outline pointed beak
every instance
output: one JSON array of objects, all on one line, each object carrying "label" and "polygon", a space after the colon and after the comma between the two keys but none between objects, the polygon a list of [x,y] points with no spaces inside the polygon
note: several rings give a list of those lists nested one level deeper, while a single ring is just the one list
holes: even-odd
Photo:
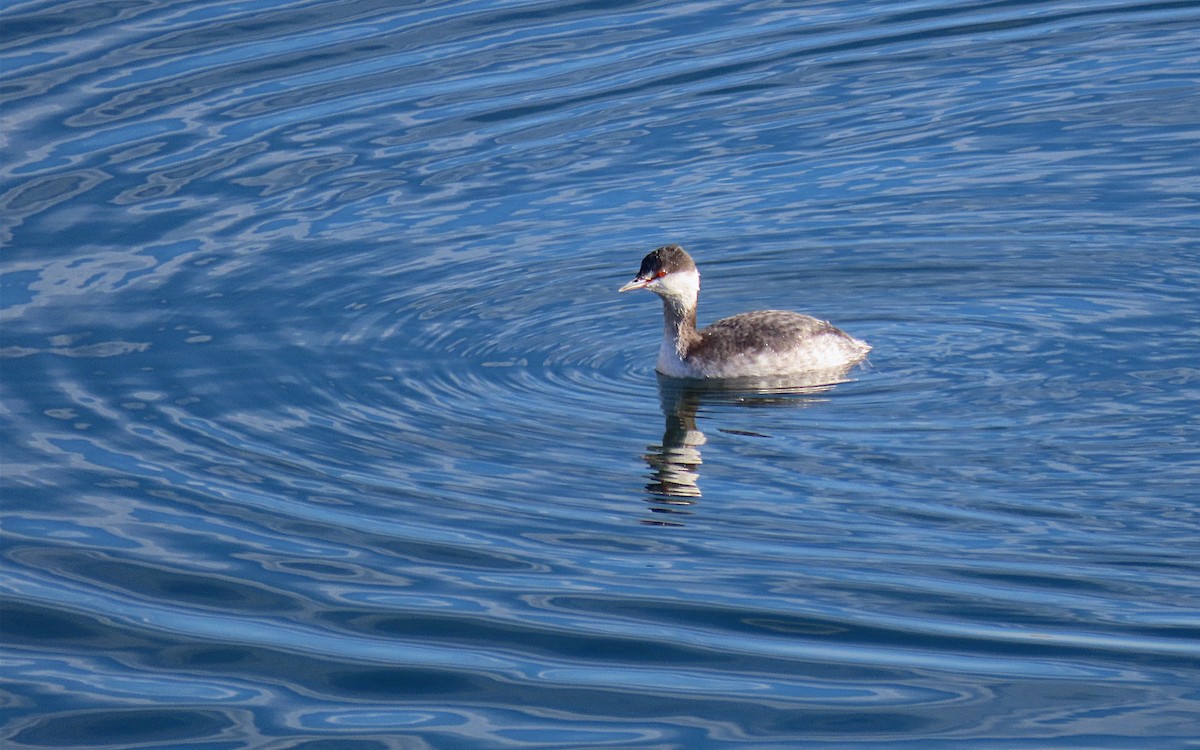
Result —
[{"label": "pointed beak", "polygon": [[618,290],[618,292],[624,292],[632,290],[645,288],[650,283],[650,279],[644,279],[640,277],[637,277],[622,286]]}]

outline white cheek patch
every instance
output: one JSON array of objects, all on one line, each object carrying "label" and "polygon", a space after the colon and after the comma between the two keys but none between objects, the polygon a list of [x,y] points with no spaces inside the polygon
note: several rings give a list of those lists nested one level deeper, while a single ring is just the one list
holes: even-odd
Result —
[{"label": "white cheek patch", "polygon": [[661,289],[660,293],[665,292],[673,296],[692,296],[699,290],[699,273],[692,270],[672,273],[653,282],[652,286]]}]

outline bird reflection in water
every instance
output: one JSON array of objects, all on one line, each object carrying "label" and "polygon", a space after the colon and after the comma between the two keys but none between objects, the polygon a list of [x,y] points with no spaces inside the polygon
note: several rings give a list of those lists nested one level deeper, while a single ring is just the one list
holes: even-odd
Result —
[{"label": "bird reflection in water", "polygon": [[[799,376],[704,381],[676,379],[658,375],[659,400],[666,421],[661,445],[650,445],[643,458],[651,470],[650,481],[645,485],[651,510],[655,516],[642,522],[650,525],[681,526],[692,505],[701,497],[700,481],[701,449],[708,439],[697,425],[697,414],[704,406],[729,405],[752,407],[807,407],[821,400],[818,395],[847,380],[846,375],[850,368],[814,372]],[[746,431],[721,429],[723,433],[767,437]]]}]

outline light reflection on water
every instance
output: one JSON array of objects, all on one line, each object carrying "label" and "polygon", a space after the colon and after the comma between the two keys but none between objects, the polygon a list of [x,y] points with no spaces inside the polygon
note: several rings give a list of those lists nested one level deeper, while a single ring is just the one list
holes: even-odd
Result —
[{"label": "light reflection on water", "polygon": [[[1186,746],[1196,735],[1200,590],[1196,585],[1200,296],[1194,8],[1187,4],[818,5],[647,3],[608,8],[534,3],[205,5],[181,2],[5,6],[0,314],[2,448],[5,747],[305,747],[327,739],[349,747],[807,747]],[[795,309],[829,319],[875,345],[869,366],[817,383],[698,386],[655,377],[658,311],[612,292],[652,246],[682,242],[707,271],[700,323],[753,308]]]},{"label": "light reflection on water", "polygon": [[[651,481],[645,487],[651,497],[651,511],[665,515],[645,523],[680,526],[688,510],[702,495],[700,484],[702,449],[707,439],[697,423],[697,414],[707,404],[731,404],[752,407],[803,407],[817,402],[819,396],[845,381],[851,367],[829,371],[816,371],[800,375],[765,378],[743,378],[719,381],[678,380],[658,375],[659,398],[665,422],[661,444],[648,446],[644,459],[651,470]],[[770,436],[744,430],[724,430],[742,436],[770,438]]]}]

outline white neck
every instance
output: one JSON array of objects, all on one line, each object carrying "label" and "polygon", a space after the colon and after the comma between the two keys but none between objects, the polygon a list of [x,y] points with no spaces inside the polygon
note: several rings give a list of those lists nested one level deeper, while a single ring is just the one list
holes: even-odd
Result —
[{"label": "white neck", "polygon": [[663,299],[664,327],[659,356],[659,370],[665,372],[673,371],[680,367],[689,347],[699,338],[696,329],[696,311],[700,281],[698,271],[676,272],[666,277],[654,290]]}]

